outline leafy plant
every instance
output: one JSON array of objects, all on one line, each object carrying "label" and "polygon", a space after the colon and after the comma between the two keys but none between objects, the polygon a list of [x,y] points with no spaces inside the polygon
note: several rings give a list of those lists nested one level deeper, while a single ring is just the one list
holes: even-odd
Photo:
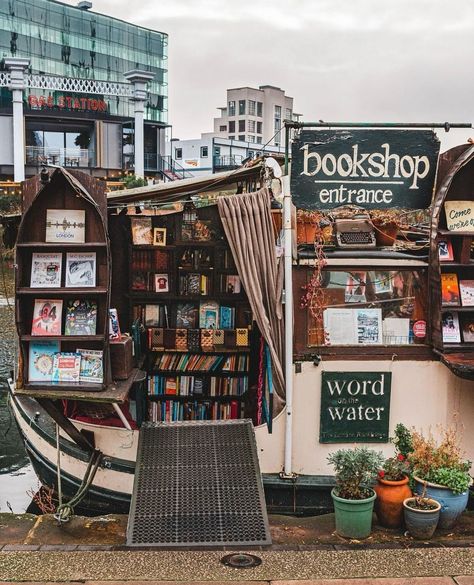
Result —
[{"label": "leafy plant", "polygon": [[413,450],[412,432],[402,423],[398,423],[395,428],[395,435],[392,441],[394,444],[397,452],[402,454],[406,459]]},{"label": "leafy plant", "polygon": [[429,475],[428,481],[444,486],[452,490],[454,493],[459,494],[465,492],[469,487],[471,479],[468,473],[460,469],[448,468],[444,467],[432,471]]},{"label": "leafy plant", "polygon": [[131,189],[133,188],[145,186],[147,185],[147,181],[144,179],[140,177],[138,177],[134,175],[130,175],[125,177],[124,177],[123,181],[127,189]]},{"label": "leafy plant", "polygon": [[410,466],[407,460],[403,454],[399,453],[392,457],[386,459],[381,470],[378,471],[378,477],[385,480],[392,481],[400,481],[404,479],[410,472]]},{"label": "leafy plant", "polygon": [[372,492],[369,487],[375,480],[383,459],[382,453],[363,447],[359,447],[354,449],[341,449],[329,455],[327,459],[334,467],[336,478],[336,485],[335,492],[337,496],[345,499],[356,500],[364,499],[370,496]]}]

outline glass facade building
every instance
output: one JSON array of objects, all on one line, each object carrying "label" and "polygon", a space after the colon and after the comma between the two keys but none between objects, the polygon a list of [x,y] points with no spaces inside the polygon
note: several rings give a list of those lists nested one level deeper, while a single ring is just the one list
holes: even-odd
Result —
[{"label": "glass facade building", "polygon": [[[0,55],[2,59],[6,57],[28,58],[30,62],[30,72],[55,75],[67,77],[119,82],[125,83],[124,73],[134,68],[149,71],[155,75],[149,86],[150,92],[145,111],[145,120],[167,124],[167,50],[168,38],[167,34],[150,30],[107,16],[52,0],[0,0]],[[104,98],[108,100],[108,116],[133,117],[134,104],[125,97]],[[2,90],[1,107],[11,104],[10,91]],[[42,95],[51,96],[56,100],[55,92],[45,91]]]}]

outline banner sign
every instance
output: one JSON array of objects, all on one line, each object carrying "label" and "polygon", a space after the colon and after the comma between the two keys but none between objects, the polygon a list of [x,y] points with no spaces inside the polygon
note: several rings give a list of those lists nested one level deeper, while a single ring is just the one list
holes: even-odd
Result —
[{"label": "banner sign", "polygon": [[44,109],[52,109],[57,108],[61,109],[86,111],[107,112],[108,104],[104,100],[85,97],[57,96],[47,96],[30,94],[28,97],[28,104],[31,109],[39,110]]},{"label": "banner sign", "polygon": [[391,372],[323,372],[321,390],[320,443],[385,442],[389,442],[389,421],[391,386]]},{"label": "banner sign", "polygon": [[435,132],[412,130],[303,130],[292,143],[291,174],[291,190],[293,201],[297,208],[312,210],[331,209],[343,205],[356,205],[368,209],[380,209],[397,207],[412,209],[424,209],[430,206],[434,188],[440,144]]}]

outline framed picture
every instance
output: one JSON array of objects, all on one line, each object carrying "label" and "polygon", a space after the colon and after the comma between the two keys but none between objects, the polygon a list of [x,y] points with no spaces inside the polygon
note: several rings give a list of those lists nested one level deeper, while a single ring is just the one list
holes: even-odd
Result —
[{"label": "framed picture", "polygon": [[438,245],[439,261],[442,262],[453,261],[454,259],[452,244],[450,240],[439,240]]},{"label": "framed picture", "polygon": [[155,274],[155,292],[169,292],[169,275],[167,274]]},{"label": "framed picture", "polygon": [[166,228],[154,228],[153,233],[153,245],[158,246],[165,246],[166,244]]}]

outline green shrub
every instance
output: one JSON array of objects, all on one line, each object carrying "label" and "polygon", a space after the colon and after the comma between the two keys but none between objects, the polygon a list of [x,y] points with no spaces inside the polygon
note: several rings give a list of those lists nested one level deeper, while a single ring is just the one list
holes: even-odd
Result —
[{"label": "green shrub", "polygon": [[460,494],[464,492],[469,488],[470,482],[470,477],[466,472],[460,469],[441,467],[441,468],[433,470],[425,478],[427,481],[441,485],[450,489],[456,494]]},{"label": "green shrub", "polygon": [[329,455],[327,459],[334,467],[336,478],[336,484],[335,491],[336,495],[342,498],[354,500],[364,499],[370,496],[372,492],[369,487],[376,479],[377,473],[382,464],[384,459],[382,453],[363,447],[359,447],[354,449],[341,449]]}]

